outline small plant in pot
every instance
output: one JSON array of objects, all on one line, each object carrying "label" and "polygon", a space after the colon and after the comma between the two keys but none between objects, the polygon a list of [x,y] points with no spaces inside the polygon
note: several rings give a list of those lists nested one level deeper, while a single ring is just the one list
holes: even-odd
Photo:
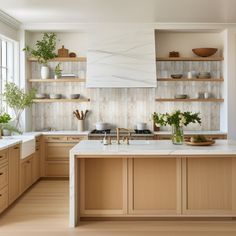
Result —
[{"label": "small plant in pot", "polygon": [[21,131],[21,122],[20,124],[21,119],[21,115],[25,108],[29,107],[33,104],[33,100],[35,97],[36,90],[37,89],[33,88],[27,92],[26,92],[22,89],[19,88],[16,84],[12,83],[7,83],[5,87],[4,97],[7,105],[11,108],[12,108],[15,114],[15,121],[14,119],[16,129]]},{"label": "small plant in pot", "polygon": [[42,40],[37,40],[35,47],[35,49],[33,49],[28,46],[26,46],[23,50],[27,52],[31,56],[37,58],[38,61],[41,65],[42,63],[41,72],[41,78],[44,79],[48,79],[49,77],[49,68],[47,64],[49,60],[55,58],[56,56],[55,52],[56,46],[56,34],[54,33],[44,33],[43,36]]},{"label": "small plant in pot", "polygon": [[3,136],[9,136],[13,133],[12,132],[18,133],[22,133],[21,132],[17,130],[14,126],[10,124],[11,118],[11,116],[7,113],[5,112],[0,115],[0,138],[3,134]]},{"label": "small plant in pot", "polygon": [[54,78],[57,79],[61,77],[62,73],[61,74],[62,70],[61,67],[61,63],[58,63],[56,67],[55,66],[54,74],[55,72]]}]

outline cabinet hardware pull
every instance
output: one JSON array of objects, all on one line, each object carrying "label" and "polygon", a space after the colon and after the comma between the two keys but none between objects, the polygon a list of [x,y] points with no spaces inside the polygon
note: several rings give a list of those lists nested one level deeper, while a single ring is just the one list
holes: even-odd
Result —
[{"label": "cabinet hardware pull", "polygon": [[3,194],[0,194],[0,198],[2,195]]},{"label": "cabinet hardware pull", "polygon": [[4,157],[2,156],[0,156],[0,159]]},{"label": "cabinet hardware pull", "polygon": [[31,161],[27,161],[28,165],[30,162]]},{"label": "cabinet hardware pull", "polygon": [[19,147],[14,147],[14,149],[19,149]]},{"label": "cabinet hardware pull", "polygon": [[0,173],[0,176],[4,174],[2,173]]},{"label": "cabinet hardware pull", "polygon": [[39,151],[39,148],[36,148],[36,151]]}]

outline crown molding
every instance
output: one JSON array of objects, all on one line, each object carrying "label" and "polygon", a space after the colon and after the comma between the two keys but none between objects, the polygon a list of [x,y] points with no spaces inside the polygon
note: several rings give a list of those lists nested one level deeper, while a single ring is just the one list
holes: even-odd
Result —
[{"label": "crown molding", "polygon": [[14,18],[7,14],[1,10],[0,11],[0,21],[6,24],[10,27],[17,30],[18,29],[20,28],[21,22],[20,22]]}]

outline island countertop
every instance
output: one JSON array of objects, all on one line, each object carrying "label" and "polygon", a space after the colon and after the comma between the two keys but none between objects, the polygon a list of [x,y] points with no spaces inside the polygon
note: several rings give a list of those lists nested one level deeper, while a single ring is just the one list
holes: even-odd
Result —
[{"label": "island countertop", "polygon": [[156,140],[158,141],[150,140],[131,140],[129,145],[124,144],[116,145],[118,144],[106,145],[102,145],[101,141],[95,140],[83,140],[78,144],[71,149],[70,154],[72,158],[75,156],[79,157],[80,156],[131,156],[135,155],[135,157],[139,156],[148,155],[178,156],[186,155],[190,156],[199,155],[236,155],[236,141],[230,140],[217,140],[215,144],[211,146],[189,146],[185,144],[181,145],[175,145],[170,142],[172,141],[164,140]]}]

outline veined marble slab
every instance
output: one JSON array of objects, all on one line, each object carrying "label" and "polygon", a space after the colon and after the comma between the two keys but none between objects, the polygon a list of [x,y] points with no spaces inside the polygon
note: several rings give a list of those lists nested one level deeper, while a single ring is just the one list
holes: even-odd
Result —
[{"label": "veined marble slab", "polygon": [[70,154],[71,159],[77,155],[85,156],[87,155],[94,156],[92,155],[100,156],[131,156],[133,157],[141,155],[166,155],[170,156],[181,155],[186,155],[190,156],[195,155],[215,155],[213,156],[222,155],[236,155],[236,141],[230,140],[217,140],[215,144],[211,146],[199,146],[177,145],[172,145],[171,141],[161,140],[156,141],[150,140],[131,140],[129,145],[123,144],[119,145],[115,144],[109,145],[102,145],[101,141],[93,140],[84,140],[71,149]]},{"label": "veined marble slab", "polygon": [[155,42],[154,29],[146,29],[144,30],[114,30],[93,32],[90,36],[90,40],[89,49],[87,55],[87,82],[86,86],[90,88],[95,88],[97,87],[102,88],[109,87],[107,88],[118,87],[156,87],[157,83],[156,78]]}]

